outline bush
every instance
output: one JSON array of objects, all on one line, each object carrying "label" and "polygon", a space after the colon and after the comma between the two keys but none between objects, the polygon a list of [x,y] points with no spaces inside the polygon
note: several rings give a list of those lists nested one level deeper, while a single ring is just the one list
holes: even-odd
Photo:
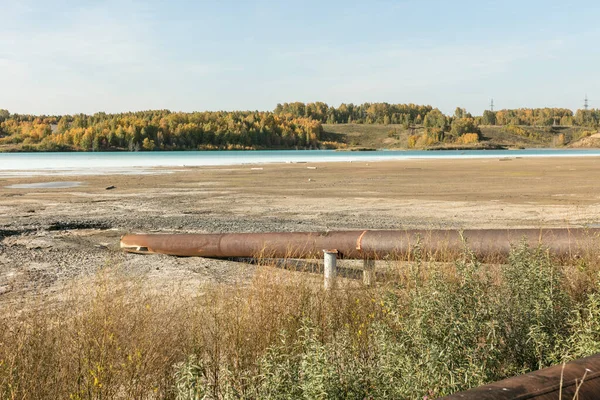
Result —
[{"label": "bush", "polygon": [[[379,291],[372,291],[370,303],[376,306],[362,323],[353,325],[347,322],[339,329],[329,331],[310,319],[304,319],[294,340],[282,330],[278,342],[269,347],[259,361],[261,374],[254,380],[256,398],[337,398],[352,399],[375,398],[417,398],[441,396],[547,366],[567,358],[580,357],[599,351],[600,323],[600,298],[596,293],[590,297],[583,313],[575,319],[568,311],[578,308],[562,285],[562,274],[542,249],[531,249],[522,243],[514,249],[508,263],[497,270],[482,266],[467,250],[451,272],[443,269],[426,270],[418,250],[407,279]],[[353,312],[365,312],[359,308]]]},{"label": "bush", "polygon": [[527,130],[521,127],[513,125],[508,125],[504,127],[505,131],[511,134],[516,135],[523,137],[528,138],[535,140],[540,140],[542,139],[542,135],[531,130]]},{"label": "bush", "polygon": [[415,148],[418,140],[419,140],[419,135],[410,135],[408,138],[407,148]]},{"label": "bush", "polygon": [[[569,323],[569,335],[561,337],[557,347],[557,353],[552,361],[555,363],[568,361],[579,358],[585,357],[592,354],[600,353],[600,286],[597,290],[589,294],[581,307],[571,311]],[[600,278],[598,282],[600,285]]]},{"label": "bush", "polygon": [[330,149],[328,150],[337,149],[342,149],[347,148],[347,144],[333,141],[323,141],[321,142],[320,143],[320,148],[323,149]]},{"label": "bush", "polygon": [[526,130],[520,127],[513,125],[508,125],[504,127],[505,131],[512,134],[524,137],[528,137],[528,134]]},{"label": "bush", "polygon": [[142,149],[146,151],[150,151],[154,150],[156,146],[154,140],[152,140],[146,137],[143,141],[142,144]]},{"label": "bush", "polygon": [[465,133],[457,138],[457,143],[464,144],[471,144],[478,143],[479,141],[479,134],[477,133]]}]

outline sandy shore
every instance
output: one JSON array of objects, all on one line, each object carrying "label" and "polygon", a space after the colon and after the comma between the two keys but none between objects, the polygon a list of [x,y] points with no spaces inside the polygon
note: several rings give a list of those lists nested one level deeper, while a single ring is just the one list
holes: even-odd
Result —
[{"label": "sandy shore", "polygon": [[[252,275],[254,267],[230,261],[122,254],[118,249],[119,236],[128,232],[222,232],[303,231],[357,229],[450,228],[591,226],[600,223],[600,160],[595,157],[556,158],[437,160],[415,160],[364,163],[290,164],[251,166],[183,168],[167,174],[147,175],[50,176],[0,179],[0,303],[15,303],[32,296],[44,298],[60,292],[66,283],[110,265],[116,265],[128,273],[150,277],[158,286],[176,281],[194,284],[205,282],[229,283],[248,280]],[[7,188],[8,185],[58,181],[81,181],[78,187],[30,189]]]}]

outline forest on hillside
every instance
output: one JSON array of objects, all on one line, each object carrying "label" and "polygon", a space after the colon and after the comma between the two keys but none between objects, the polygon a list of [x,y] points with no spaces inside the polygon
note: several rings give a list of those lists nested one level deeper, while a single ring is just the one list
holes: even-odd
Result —
[{"label": "forest on hillside", "polygon": [[531,138],[531,132],[522,127],[576,126],[597,129],[600,123],[600,109],[578,110],[574,113],[570,110],[559,108],[516,109],[493,111],[487,110],[480,116],[474,116],[459,106],[450,117],[428,105],[375,103],[345,104],[334,107],[321,102],[307,103],[295,102],[278,104],[273,112],[264,111],[174,112],[167,110],[158,110],[111,114],[101,112],[93,115],[82,114],[57,116],[13,114],[6,110],[0,110],[0,151],[105,151],[126,150],[130,151],[175,150],[288,149],[342,148],[343,143],[329,142],[323,138],[323,124],[397,125],[410,132],[406,148],[425,148],[438,144],[474,145],[481,139],[481,126],[503,126],[511,134]]}]

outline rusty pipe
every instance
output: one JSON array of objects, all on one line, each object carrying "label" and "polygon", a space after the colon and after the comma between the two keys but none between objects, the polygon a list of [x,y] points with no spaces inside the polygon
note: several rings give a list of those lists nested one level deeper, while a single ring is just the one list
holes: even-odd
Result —
[{"label": "rusty pipe", "polygon": [[319,257],[324,249],[337,249],[339,258],[352,259],[383,258],[394,255],[405,256],[411,253],[417,243],[426,255],[437,258],[461,252],[465,245],[477,256],[506,256],[514,244],[524,241],[531,246],[543,245],[553,254],[561,256],[575,256],[582,252],[586,243],[595,242],[600,233],[600,229],[569,228],[552,228],[550,229],[477,229],[460,231],[456,230],[372,230],[313,232],[231,233],[217,234],[134,234],[126,235],[121,238],[121,248],[127,252],[146,254],[155,253],[183,256],[197,256],[217,258],[242,257],[291,258],[312,258]]},{"label": "rusty pipe", "polygon": [[[600,353],[592,356],[576,360],[566,364],[563,369],[562,364],[530,373],[514,377],[441,398],[445,400],[521,400],[527,399],[550,400],[559,399],[561,393],[563,399],[573,399],[577,386],[581,384],[577,398],[581,400],[600,398]],[[585,380],[581,382],[585,374]]]}]

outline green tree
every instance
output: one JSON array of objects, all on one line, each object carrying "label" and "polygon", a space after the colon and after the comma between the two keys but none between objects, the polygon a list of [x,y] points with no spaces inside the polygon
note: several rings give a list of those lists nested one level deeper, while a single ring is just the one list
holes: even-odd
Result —
[{"label": "green tree", "polygon": [[447,126],[447,118],[440,110],[436,108],[427,114],[424,119],[423,124],[426,128],[438,128],[444,130]]},{"label": "green tree", "polygon": [[575,114],[574,119],[575,124],[580,126],[595,127],[598,125],[599,117],[600,116],[598,110],[583,110],[579,109]]},{"label": "green tree", "polygon": [[571,116],[563,116],[560,120],[560,125],[565,126],[572,126],[573,124],[573,117]]},{"label": "green tree", "polygon": [[466,113],[466,111],[464,108],[456,107],[453,117],[454,118],[458,119],[460,118],[464,118]]},{"label": "green tree", "polygon": [[68,130],[70,125],[67,117],[61,117],[57,125],[57,129],[59,133],[64,133]]},{"label": "green tree", "polygon": [[6,120],[10,117],[10,114],[8,110],[4,109],[0,109],[0,122],[4,122]]},{"label": "green tree", "polygon": [[474,118],[459,118],[453,120],[451,126],[451,134],[457,137],[462,135],[466,133],[475,133],[479,134],[479,128],[475,124]]},{"label": "green tree", "polygon": [[481,123],[484,125],[495,125],[496,123],[496,113],[492,111],[488,110],[485,110],[482,117]]},{"label": "green tree", "polygon": [[80,143],[81,148],[85,150],[90,150],[92,149],[94,137],[92,132],[90,129],[86,129],[85,132],[82,137]]}]

